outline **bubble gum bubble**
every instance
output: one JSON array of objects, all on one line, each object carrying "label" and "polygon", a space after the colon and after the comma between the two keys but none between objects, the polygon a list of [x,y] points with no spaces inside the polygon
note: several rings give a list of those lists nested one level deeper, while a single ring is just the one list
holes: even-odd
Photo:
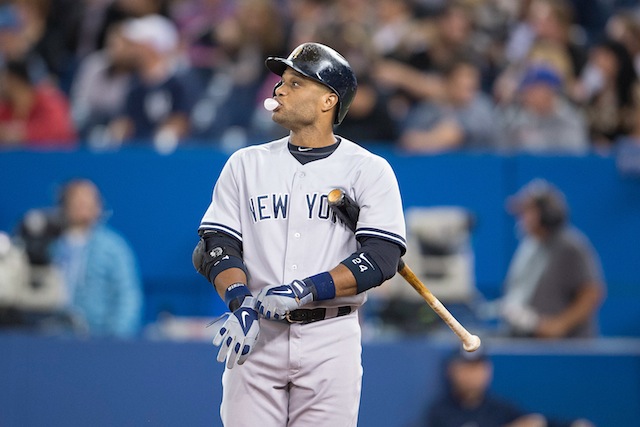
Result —
[{"label": "bubble gum bubble", "polygon": [[275,99],[271,98],[268,98],[264,100],[264,108],[269,111],[272,111],[276,109],[279,105],[279,104]]}]

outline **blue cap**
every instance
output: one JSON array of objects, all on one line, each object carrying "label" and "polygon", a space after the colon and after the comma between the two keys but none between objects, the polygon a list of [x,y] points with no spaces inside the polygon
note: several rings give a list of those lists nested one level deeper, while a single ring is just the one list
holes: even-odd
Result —
[{"label": "blue cap", "polygon": [[543,84],[555,89],[559,89],[561,87],[562,83],[561,77],[557,71],[550,67],[541,65],[536,65],[527,69],[520,83],[520,90],[524,89],[532,85]]},{"label": "blue cap", "polygon": [[11,29],[17,29],[21,27],[22,23],[19,14],[15,5],[11,4],[0,5],[0,30]]}]

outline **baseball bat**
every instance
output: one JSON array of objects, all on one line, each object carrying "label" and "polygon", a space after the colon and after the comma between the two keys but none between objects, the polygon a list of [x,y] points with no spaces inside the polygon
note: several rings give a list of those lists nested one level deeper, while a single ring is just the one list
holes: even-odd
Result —
[{"label": "baseball bat", "polygon": [[[401,275],[423,298],[434,311],[444,322],[458,337],[462,342],[464,350],[468,352],[472,352],[478,349],[481,345],[481,341],[479,337],[470,333],[446,308],[431,292],[422,282],[401,257],[398,267],[398,271]],[[328,195],[328,202],[330,207],[338,219],[354,232],[356,231],[356,226],[359,210],[357,204],[343,191],[339,189],[333,189]]]}]

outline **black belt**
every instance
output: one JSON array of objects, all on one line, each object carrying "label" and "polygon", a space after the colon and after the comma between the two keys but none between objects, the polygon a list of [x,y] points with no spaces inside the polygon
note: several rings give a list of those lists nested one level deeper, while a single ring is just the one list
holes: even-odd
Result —
[{"label": "black belt", "polygon": [[307,309],[298,309],[291,312],[284,317],[290,323],[295,323],[306,324],[331,318],[344,316],[349,314],[353,311],[355,311],[355,307],[349,306],[342,306],[340,307]]}]

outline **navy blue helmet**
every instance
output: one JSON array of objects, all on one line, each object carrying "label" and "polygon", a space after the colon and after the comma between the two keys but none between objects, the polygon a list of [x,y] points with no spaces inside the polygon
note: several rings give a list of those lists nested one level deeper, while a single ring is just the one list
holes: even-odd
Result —
[{"label": "navy blue helmet", "polygon": [[335,117],[334,124],[339,124],[345,116],[355,96],[357,85],[356,77],[347,60],[335,50],[325,45],[317,43],[303,43],[292,51],[288,58],[268,57],[265,62],[267,68],[276,74],[282,76],[286,68],[289,67],[309,78],[315,80],[331,89],[339,98],[338,110]]}]

